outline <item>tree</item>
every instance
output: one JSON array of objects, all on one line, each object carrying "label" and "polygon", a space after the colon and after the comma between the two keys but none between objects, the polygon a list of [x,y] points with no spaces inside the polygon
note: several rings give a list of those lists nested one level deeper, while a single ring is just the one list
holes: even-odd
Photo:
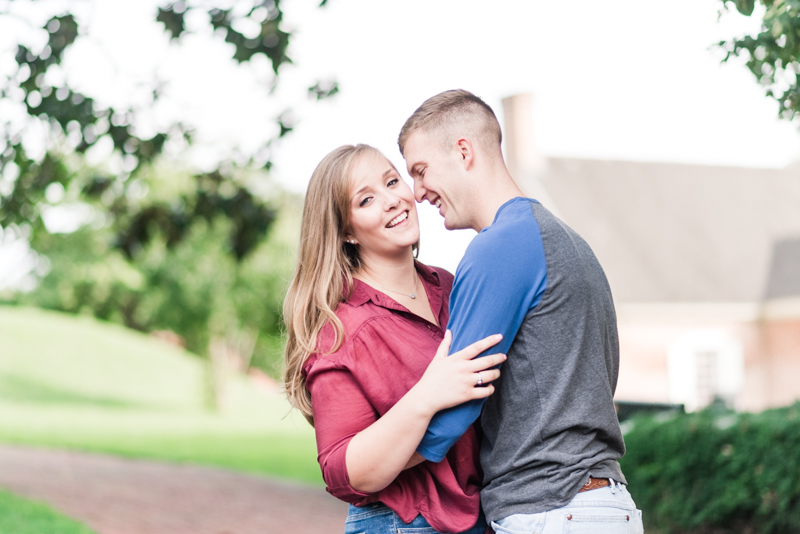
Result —
[{"label": "tree", "polygon": [[754,36],[746,36],[717,43],[726,53],[723,63],[734,57],[745,57],[746,65],[766,91],[766,95],[779,103],[779,116],[790,121],[800,112],[800,86],[798,86],[798,74],[800,74],[800,0],[723,0],[723,10],[728,10],[728,4],[733,3],[738,12],[748,17],[753,15],[757,4],[762,6],[765,10],[761,32]]},{"label": "tree", "polygon": [[[275,137],[265,140],[260,149],[243,160],[222,162],[215,170],[197,174],[194,190],[169,201],[129,201],[141,184],[137,178],[156,161],[169,139],[192,144],[192,128],[184,122],[175,122],[145,138],[137,134],[139,116],[158,101],[161,91],[159,86],[152,87],[150,101],[143,105],[120,109],[104,105],[88,95],[75,91],[66,82],[52,83],[58,77],[48,75],[61,67],[65,53],[82,38],[78,17],[70,12],[51,16],[40,32],[46,32],[46,45],[37,50],[26,44],[18,44],[15,57],[18,68],[0,87],[0,97],[24,107],[29,119],[20,125],[4,124],[0,133],[0,171],[4,179],[0,186],[0,226],[29,225],[35,233],[44,230],[41,206],[49,187],[54,196],[60,191],[78,190],[84,200],[95,201],[95,208],[106,210],[114,222],[116,245],[130,259],[157,234],[165,236],[170,247],[182,240],[193,221],[221,215],[232,222],[229,244],[232,253],[240,261],[264,237],[274,217],[274,211],[250,192],[236,177],[237,167],[271,169],[270,150],[275,141],[292,131],[292,125],[285,113],[278,115]],[[243,13],[218,6],[225,2],[181,1],[160,6],[154,16],[173,40],[179,41],[187,35],[186,18],[191,12],[203,10],[208,13],[208,22],[233,48],[232,60],[240,64],[250,62],[256,55],[264,55],[270,60],[276,84],[282,66],[292,62],[287,53],[292,34],[284,28],[280,0],[250,0],[250,9]],[[123,169],[112,176],[108,172],[83,174],[67,163],[67,156],[82,156],[104,139],[112,142],[114,155],[123,162]],[[47,137],[47,151],[41,159],[27,155],[22,140],[35,129],[44,129]],[[339,90],[336,83],[319,81],[308,89],[310,95],[319,100],[333,95]],[[245,19],[260,26],[260,35],[251,39],[235,29]],[[16,16],[13,7],[27,2],[6,0],[6,8],[0,10],[0,17]]]},{"label": "tree", "polygon": [[[0,80],[0,101],[21,111],[22,120],[0,123],[0,228],[21,228],[35,250],[49,260],[50,272],[31,295],[17,295],[14,300],[75,313],[88,313],[144,331],[167,329],[178,333],[193,352],[212,358],[220,352],[231,352],[268,370],[280,341],[280,303],[288,264],[281,237],[267,238],[281,211],[289,218],[298,210],[284,194],[267,198],[253,190],[252,183],[265,183],[276,142],[293,130],[288,112],[276,114],[274,134],[249,153],[232,153],[210,170],[195,172],[178,160],[165,161],[166,146],[190,147],[194,143],[193,126],[184,120],[171,122],[144,135],[141,119],[161,100],[164,88],[155,81],[146,99],[120,108],[72,88],[60,74],[66,54],[88,36],[76,6],[93,0],[71,2],[69,12],[53,12],[38,31],[20,9],[34,0],[0,0],[0,16],[28,23],[38,36],[16,46],[14,72]],[[264,96],[277,100],[273,92],[284,66],[292,62],[287,54],[292,34],[285,26],[279,0],[198,0],[164,3],[153,12],[154,21],[176,43],[189,36],[187,17],[203,14],[215,37],[228,44],[233,62],[245,68],[257,57],[266,57],[273,75]],[[92,213],[76,231],[50,235],[44,222],[55,207],[81,205]],[[316,81],[306,94],[319,101],[338,93],[335,81]],[[116,165],[94,165],[88,156],[103,143],[111,148],[109,157]],[[32,154],[25,146],[37,136],[45,148],[42,154]],[[239,31],[244,22],[259,29],[255,34]],[[47,9],[48,1],[37,0],[38,9]]]},{"label": "tree", "polygon": [[275,375],[281,347],[281,309],[284,286],[293,266],[294,255],[290,253],[298,238],[300,198],[284,194],[270,201],[277,211],[276,221],[267,238],[239,262],[224,246],[232,223],[221,216],[210,223],[203,220],[196,221],[179,243],[169,247],[164,236],[155,236],[131,261],[113,244],[111,228],[95,229],[87,226],[68,234],[50,234],[43,232],[36,236],[35,245],[48,259],[50,272],[31,293],[17,295],[16,302],[73,313],[86,313],[142,331],[166,331],[178,333],[186,349],[209,358],[209,400],[220,409],[225,405],[226,378],[234,367],[245,372],[254,366]]}]

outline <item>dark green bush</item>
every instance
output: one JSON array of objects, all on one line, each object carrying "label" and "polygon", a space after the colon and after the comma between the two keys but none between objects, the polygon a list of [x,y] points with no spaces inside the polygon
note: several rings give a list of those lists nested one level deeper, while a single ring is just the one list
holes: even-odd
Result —
[{"label": "dark green bush", "polygon": [[622,464],[632,495],[643,512],[646,527],[665,533],[757,533],[772,534],[800,532],[800,402],[791,406],[755,414],[708,409],[700,412],[666,417],[651,416],[634,419],[625,435],[627,451]]}]

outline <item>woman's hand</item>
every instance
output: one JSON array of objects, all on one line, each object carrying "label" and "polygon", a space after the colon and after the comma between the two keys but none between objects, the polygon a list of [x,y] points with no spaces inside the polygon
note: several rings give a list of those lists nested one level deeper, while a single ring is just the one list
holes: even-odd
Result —
[{"label": "woman's hand", "polygon": [[[368,493],[376,493],[390,484],[402,470],[421,462],[425,459],[414,451],[423,437],[431,419],[438,411],[474,399],[489,397],[494,391],[494,386],[490,383],[501,375],[498,369],[490,369],[506,360],[505,354],[495,354],[474,359],[477,355],[496,344],[503,338],[499,335],[487,337],[452,355],[447,356],[453,334],[448,331],[423,376],[395,405],[376,421],[353,437],[346,449],[346,463],[350,485],[357,490]],[[477,387],[478,373],[485,387]]]},{"label": "woman's hand", "polygon": [[[503,338],[500,334],[489,336],[449,356],[448,353],[452,339],[452,334],[448,329],[435,355],[421,379],[410,391],[419,402],[421,408],[431,416],[441,410],[475,399],[486,398],[494,392],[494,386],[490,383],[500,377],[500,370],[492,368],[506,360],[506,354],[495,354],[474,358],[479,354],[498,343]],[[477,387],[479,379],[487,387]]]}]

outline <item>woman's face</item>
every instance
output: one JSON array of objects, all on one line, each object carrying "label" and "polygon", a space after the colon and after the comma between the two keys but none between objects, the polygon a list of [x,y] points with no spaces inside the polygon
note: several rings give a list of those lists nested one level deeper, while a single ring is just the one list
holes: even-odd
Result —
[{"label": "woman's face", "polygon": [[397,256],[408,253],[413,245],[419,240],[419,223],[413,193],[388,160],[380,154],[371,152],[361,155],[356,161],[352,172],[350,202],[350,231],[347,238],[355,240],[362,257],[379,256]]}]

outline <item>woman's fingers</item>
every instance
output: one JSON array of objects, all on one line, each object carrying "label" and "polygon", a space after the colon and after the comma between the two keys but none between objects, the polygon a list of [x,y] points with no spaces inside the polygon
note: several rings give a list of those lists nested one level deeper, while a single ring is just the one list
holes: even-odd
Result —
[{"label": "woman's fingers", "polygon": [[506,354],[493,354],[473,359],[467,363],[467,368],[472,371],[475,372],[493,367],[502,363],[507,359]]},{"label": "woman's fingers", "polygon": [[494,369],[488,369],[490,370],[485,370],[474,373],[477,386],[477,376],[479,373],[481,380],[481,384],[486,384],[495,380],[500,377],[501,373],[500,370]]},{"label": "woman's fingers", "polygon": [[[500,334],[487,337],[448,357],[453,334],[448,330],[438,348],[436,354],[419,382],[413,389],[419,391],[424,403],[435,412],[470,400],[488,397],[494,392],[494,387],[490,384],[500,376],[500,371],[492,368],[506,360],[505,354],[494,354],[474,359],[477,355],[497,344],[502,338]],[[476,387],[479,381],[485,387]]]},{"label": "woman's fingers", "polygon": [[452,341],[452,332],[448,329],[445,333],[442,341],[437,349],[436,353],[436,357],[444,357],[448,355],[450,346]]},{"label": "woman's fingers", "polygon": [[464,359],[471,359],[500,342],[502,339],[502,334],[495,334],[478,341],[455,353],[450,357],[458,357]]},{"label": "woman's fingers", "polygon": [[491,384],[489,384],[485,387],[478,387],[474,388],[473,395],[473,399],[487,398],[493,394],[496,388]]}]

